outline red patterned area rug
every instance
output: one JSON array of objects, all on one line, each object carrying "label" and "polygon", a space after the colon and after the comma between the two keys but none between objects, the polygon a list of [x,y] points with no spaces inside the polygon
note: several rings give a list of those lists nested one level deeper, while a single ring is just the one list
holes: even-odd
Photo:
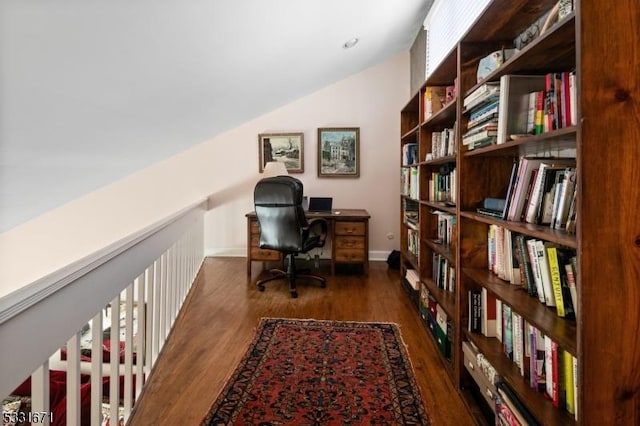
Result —
[{"label": "red patterned area rug", "polygon": [[394,324],[263,318],[258,327],[256,335],[247,352],[204,419],[201,425],[429,425],[429,420],[398,327]]}]

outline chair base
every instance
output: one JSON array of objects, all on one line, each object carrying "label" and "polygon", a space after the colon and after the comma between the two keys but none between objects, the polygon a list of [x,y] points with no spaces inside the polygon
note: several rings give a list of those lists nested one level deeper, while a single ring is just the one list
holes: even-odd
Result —
[{"label": "chair base", "polygon": [[313,279],[319,281],[321,288],[326,288],[326,279],[323,277],[303,270],[297,271],[295,267],[295,263],[293,255],[287,255],[288,262],[287,271],[279,269],[272,269],[268,272],[274,275],[273,276],[257,281],[257,287],[261,292],[265,290],[264,284],[273,280],[286,279],[289,284],[289,290],[292,298],[296,298],[298,297],[296,285],[296,280],[299,278],[304,278]]}]

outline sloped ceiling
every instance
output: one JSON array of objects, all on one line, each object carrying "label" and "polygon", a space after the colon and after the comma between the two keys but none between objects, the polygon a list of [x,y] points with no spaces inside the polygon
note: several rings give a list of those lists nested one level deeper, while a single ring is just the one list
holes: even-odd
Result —
[{"label": "sloped ceiling", "polygon": [[[3,0],[0,4],[0,233],[44,212],[181,151],[269,111],[409,49],[433,0],[113,0]],[[341,46],[355,36],[361,41],[353,48],[346,50]]]}]

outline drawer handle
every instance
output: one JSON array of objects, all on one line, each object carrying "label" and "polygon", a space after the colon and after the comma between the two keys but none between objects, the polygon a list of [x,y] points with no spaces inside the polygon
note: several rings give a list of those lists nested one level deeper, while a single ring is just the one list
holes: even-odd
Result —
[{"label": "drawer handle", "polygon": [[350,240],[346,241],[344,241],[344,245],[347,247],[353,247],[355,244],[355,242]]}]

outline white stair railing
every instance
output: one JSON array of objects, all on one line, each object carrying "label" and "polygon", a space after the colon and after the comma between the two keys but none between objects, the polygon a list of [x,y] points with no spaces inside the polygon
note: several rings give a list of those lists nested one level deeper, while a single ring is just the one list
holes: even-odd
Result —
[{"label": "white stair railing", "polygon": [[[82,425],[82,407],[90,407],[91,425],[101,425],[105,415],[126,423],[159,355],[200,268],[203,258],[203,226],[206,201],[201,201],[115,244],[56,275],[56,279],[35,283],[28,290],[0,298],[0,396],[9,394],[27,378],[31,377],[31,408],[27,411],[32,423],[51,424],[66,424],[58,416],[65,415],[67,425]],[[53,370],[63,371],[66,379],[66,403],[50,407],[51,392],[49,376]],[[24,414],[2,412],[3,423]],[[108,364],[103,357],[103,353],[110,356]],[[109,339],[108,352],[102,351]],[[90,360],[83,358],[90,353]]]}]

